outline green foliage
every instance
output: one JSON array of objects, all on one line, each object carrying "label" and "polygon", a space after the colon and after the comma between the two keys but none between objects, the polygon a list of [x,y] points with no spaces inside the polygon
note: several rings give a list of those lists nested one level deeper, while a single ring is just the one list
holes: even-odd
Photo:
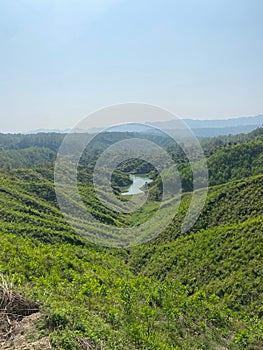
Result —
[{"label": "green foliage", "polygon": [[[206,140],[202,142],[207,159],[207,163],[209,174],[209,181],[211,186],[213,186],[249,177],[263,173],[263,136],[262,129],[258,129],[249,135],[240,135],[228,137],[224,137]],[[168,147],[169,150],[178,166],[178,170],[180,174],[181,183],[183,192],[191,192],[193,189],[193,177],[191,168],[187,160],[179,153],[174,153],[174,147]],[[202,166],[202,162],[195,160],[192,165],[197,171]],[[199,178],[195,178],[196,181],[201,188],[203,185]],[[161,192],[160,179],[159,177],[157,184],[159,192]]]},{"label": "green foliage", "polygon": [[[134,350],[141,349],[155,350],[224,349],[263,349],[262,299],[263,293],[262,237],[263,227],[263,175],[244,178],[261,172],[262,148],[261,134],[258,130],[257,134],[234,140],[227,139],[204,140],[207,153],[211,151],[209,160],[211,181],[228,183],[210,188],[205,207],[195,226],[185,235],[181,234],[180,227],[191,200],[191,193],[183,194],[179,210],[170,226],[156,239],[141,246],[128,249],[111,249],[89,244],[85,239],[75,234],[66,222],[57,205],[53,182],[53,169],[49,166],[31,169],[12,169],[8,166],[0,175],[0,205],[1,219],[0,272],[12,282],[15,290],[22,292],[39,307],[45,318],[39,326],[41,334],[48,334],[52,348],[64,350],[91,348],[98,349]],[[121,215],[104,207],[96,197],[91,183],[92,166],[85,163],[86,159],[95,160],[100,150],[121,136],[105,134],[84,157],[79,169],[79,191],[90,211],[101,221],[120,227],[138,225],[148,219],[158,208],[159,202],[149,200],[143,208],[131,215]],[[0,135],[1,152],[14,152],[10,160],[15,158],[14,153],[31,147],[45,147],[55,152],[59,144],[56,136],[41,135],[30,137]],[[191,189],[191,178],[180,150],[158,138],[180,162],[179,170],[186,189]],[[117,195],[119,186],[127,182],[128,175],[117,169],[112,179]],[[154,182],[151,191],[157,197],[161,190],[161,182],[153,171]],[[147,166],[134,160],[132,167]],[[36,161],[43,156],[36,153]]]}]

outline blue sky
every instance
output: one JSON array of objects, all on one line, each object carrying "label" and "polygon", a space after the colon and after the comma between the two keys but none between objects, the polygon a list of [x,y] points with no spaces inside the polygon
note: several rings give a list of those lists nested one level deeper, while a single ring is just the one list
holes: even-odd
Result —
[{"label": "blue sky", "polygon": [[163,107],[182,117],[189,118],[224,118],[258,114],[263,113],[263,0],[174,0],[152,1],[102,0],[0,0],[0,114],[1,122],[0,131],[11,132],[34,130],[40,128],[70,128],[87,115],[97,109],[111,104],[130,102],[145,102]]}]

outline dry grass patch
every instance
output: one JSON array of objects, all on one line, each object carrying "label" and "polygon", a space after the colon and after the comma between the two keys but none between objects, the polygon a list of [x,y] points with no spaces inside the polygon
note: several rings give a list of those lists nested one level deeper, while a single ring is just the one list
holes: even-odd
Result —
[{"label": "dry grass patch", "polygon": [[2,275],[0,275],[0,333],[9,335],[11,329],[17,321],[21,321],[23,318],[39,311],[38,306],[33,302],[29,300],[21,293],[14,291],[12,284],[8,282],[6,278]]}]

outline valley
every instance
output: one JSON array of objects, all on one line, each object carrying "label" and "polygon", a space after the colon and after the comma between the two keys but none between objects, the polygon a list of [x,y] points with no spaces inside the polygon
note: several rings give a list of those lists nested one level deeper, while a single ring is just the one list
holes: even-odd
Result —
[{"label": "valley", "polygon": [[[0,184],[1,237],[0,262],[2,305],[1,309],[8,310],[10,301],[5,304],[4,292],[11,290],[34,304],[36,310],[2,311],[1,320],[11,321],[1,324],[0,344],[12,347],[12,326],[37,312],[33,338],[28,334],[28,344],[43,344],[41,348],[68,349],[174,349],[243,349],[258,350],[263,348],[262,270],[263,234],[263,168],[262,161],[263,147],[262,128],[250,134],[202,140],[209,168],[210,186],[205,206],[197,221],[190,231],[182,235],[180,227],[191,200],[191,180],[188,165],[180,151],[166,140],[159,139],[177,160],[182,183],[181,203],[171,223],[161,234],[144,244],[125,248],[109,248],[89,242],[89,225],[81,228],[88,233],[85,237],[77,234],[62,214],[57,202],[53,179],[55,155],[62,135],[34,135],[31,140],[27,136],[27,145],[17,146],[15,138],[2,141]],[[85,155],[79,167],[78,182],[79,191],[89,211],[101,221],[113,227],[135,227],[151,218],[159,207],[162,190],[160,177],[149,164],[135,160],[121,164],[112,177],[112,185],[115,196],[122,199],[121,186],[130,186],[130,167],[138,174],[145,173],[153,180],[149,185],[149,197],[143,207],[131,214],[117,213],[103,205],[95,194],[92,182],[92,173],[98,150],[103,151],[105,139],[115,140],[119,135],[104,135],[103,140],[95,145],[93,150]],[[33,158],[29,156],[31,147],[38,147]],[[43,152],[52,156],[41,163]],[[7,153],[10,166],[6,165]]]}]

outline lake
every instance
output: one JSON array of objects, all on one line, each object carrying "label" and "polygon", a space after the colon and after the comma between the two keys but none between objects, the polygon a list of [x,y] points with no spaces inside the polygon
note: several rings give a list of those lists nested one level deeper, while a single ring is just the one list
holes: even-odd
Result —
[{"label": "lake", "polygon": [[152,182],[152,180],[144,175],[136,174],[138,175],[130,174],[130,178],[131,178],[133,182],[122,194],[123,195],[133,195],[141,193],[143,193],[144,192],[140,189],[146,184],[144,183],[148,183]]}]

